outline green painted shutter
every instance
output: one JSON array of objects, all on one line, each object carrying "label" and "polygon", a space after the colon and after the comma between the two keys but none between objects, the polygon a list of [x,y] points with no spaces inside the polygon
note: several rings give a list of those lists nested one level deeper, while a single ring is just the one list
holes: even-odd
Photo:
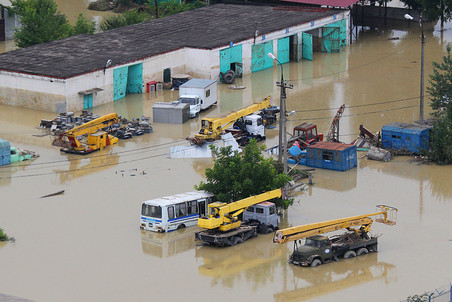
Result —
[{"label": "green painted shutter", "polygon": [[270,41],[269,42],[253,45],[252,46],[252,54],[251,71],[253,72],[266,69],[272,67],[273,67],[273,59],[269,58],[267,54],[267,53],[271,52],[272,54],[273,50],[273,43],[274,42]]},{"label": "green painted shutter", "polygon": [[234,63],[242,63],[242,45],[238,45],[232,47],[221,50],[220,51],[220,72],[225,73],[229,70],[231,69],[231,64]]},{"label": "green painted shutter", "polygon": [[290,52],[289,54],[290,46],[290,41],[289,37],[285,37],[285,38],[278,39],[277,44],[277,58],[281,64],[288,63],[290,60]]},{"label": "green painted shutter", "polygon": [[141,94],[143,89],[143,82],[142,67],[142,63],[138,63],[140,64],[133,65],[128,67],[127,86],[126,93],[139,94]]},{"label": "green painted shutter", "polygon": [[93,107],[93,94],[87,94],[89,95],[84,95],[84,109],[88,109]]},{"label": "green painted shutter", "polygon": [[124,97],[125,97],[126,93],[128,74],[128,68],[126,65],[125,67],[121,67],[114,69],[113,76],[113,85],[114,101],[118,100]]},{"label": "green painted shutter", "polygon": [[311,60],[312,62],[313,58],[313,42],[312,35],[307,33],[302,32],[302,46],[303,44],[302,51],[302,55],[303,59]]}]

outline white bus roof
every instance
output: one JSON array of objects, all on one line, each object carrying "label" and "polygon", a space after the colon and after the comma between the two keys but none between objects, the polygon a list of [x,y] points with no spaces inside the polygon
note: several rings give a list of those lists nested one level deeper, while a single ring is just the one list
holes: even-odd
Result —
[{"label": "white bus roof", "polygon": [[151,200],[144,201],[143,204],[166,206],[175,204],[186,201],[194,200],[202,198],[211,197],[215,196],[214,195],[208,192],[202,191],[198,191],[196,192],[189,192],[178,194],[172,196],[168,196],[155,199]]}]

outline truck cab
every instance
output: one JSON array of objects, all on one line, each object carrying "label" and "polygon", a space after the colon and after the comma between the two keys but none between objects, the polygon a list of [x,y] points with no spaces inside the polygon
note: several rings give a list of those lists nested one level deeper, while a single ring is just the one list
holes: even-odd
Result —
[{"label": "truck cab", "polygon": [[278,217],[275,204],[271,202],[266,201],[248,207],[243,214],[243,221],[246,223],[256,224],[258,227],[258,233],[269,233],[274,231],[278,229],[279,221],[279,217]]},{"label": "truck cab", "polygon": [[305,243],[297,248],[293,253],[290,258],[290,262],[297,265],[306,266],[316,266],[325,262],[331,261],[334,258],[332,244],[329,238],[325,236],[320,235],[317,235],[306,238]]},{"label": "truck cab", "polygon": [[201,105],[202,101],[198,96],[194,95],[181,95],[178,100],[179,102],[189,104],[190,106],[190,117],[193,118],[197,116],[201,110]]},{"label": "truck cab", "polygon": [[262,116],[253,114],[244,117],[245,127],[247,132],[255,136],[261,135],[259,136],[263,137],[265,136],[265,127],[263,121]]}]

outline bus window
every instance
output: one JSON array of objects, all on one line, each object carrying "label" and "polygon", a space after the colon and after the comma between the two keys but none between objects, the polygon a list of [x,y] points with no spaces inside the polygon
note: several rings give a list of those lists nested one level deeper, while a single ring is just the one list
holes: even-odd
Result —
[{"label": "bus window", "polygon": [[176,217],[179,217],[186,216],[186,203],[175,204]]},{"label": "bus window", "polygon": [[157,218],[162,218],[162,210],[160,206],[157,206],[144,204],[142,206],[142,215],[145,216]]},{"label": "bus window", "polygon": [[197,209],[197,202],[195,201],[189,201],[188,204],[188,215],[195,214],[199,213],[198,212]]},{"label": "bus window", "polygon": [[172,206],[168,207],[168,219],[173,219],[175,217],[174,214],[174,208],[175,207]]}]

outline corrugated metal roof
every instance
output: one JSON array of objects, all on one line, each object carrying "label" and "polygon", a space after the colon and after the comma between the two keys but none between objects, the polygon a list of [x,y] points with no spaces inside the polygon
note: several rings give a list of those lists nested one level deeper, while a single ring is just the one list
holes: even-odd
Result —
[{"label": "corrugated metal roof", "polygon": [[353,144],[344,144],[335,142],[331,142],[321,141],[322,142],[318,142],[313,145],[307,146],[307,148],[317,149],[336,150],[340,151],[354,146]]},{"label": "corrugated metal roof", "polygon": [[[217,4],[202,8],[184,12],[163,18],[156,19],[146,22],[91,35],[78,35],[64,39],[41,44],[0,54],[0,70],[65,79],[103,69],[107,61],[112,60],[112,67],[140,60],[186,47],[205,49],[212,49],[229,45],[230,42],[236,43],[253,38],[256,30],[262,35],[298,25],[309,23],[316,20],[341,13],[341,9],[331,9],[321,12],[315,11],[278,10],[268,6]],[[257,37],[262,42],[262,36]]]},{"label": "corrugated metal roof", "polygon": [[286,2],[300,3],[304,4],[319,5],[337,7],[346,8],[358,2],[360,0],[283,0]]},{"label": "corrugated metal roof", "polygon": [[391,130],[398,129],[402,130],[403,129],[407,129],[412,130],[421,131],[432,128],[432,126],[428,125],[424,125],[413,123],[393,122],[385,125],[383,125],[382,130],[386,130],[391,129]]}]

